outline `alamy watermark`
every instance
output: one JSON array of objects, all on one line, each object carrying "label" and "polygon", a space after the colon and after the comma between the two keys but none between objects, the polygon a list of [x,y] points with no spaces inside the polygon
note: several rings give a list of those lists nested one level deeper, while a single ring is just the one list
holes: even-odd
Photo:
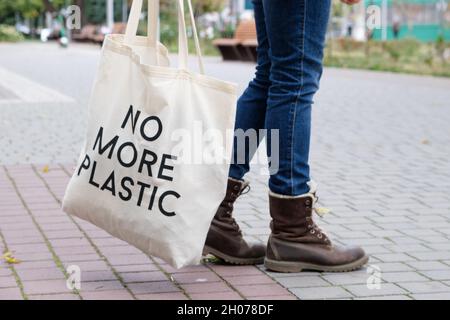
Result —
[{"label": "alamy watermark", "polygon": [[[381,29],[383,26],[383,10],[381,6],[377,5],[370,5],[365,9],[366,19],[366,26],[368,30]],[[66,17],[66,28],[70,30],[77,30],[81,29],[81,8],[77,5],[71,5],[62,10],[62,14]]]},{"label": "alamy watermark", "polygon": [[367,29],[372,30],[377,29],[381,29],[383,25],[382,16],[382,10],[380,6],[376,5],[369,5],[366,9],[366,25]]},{"label": "alamy watermark", "polygon": [[68,277],[66,281],[66,287],[70,290],[81,290],[81,268],[77,265],[69,265],[66,270]]},{"label": "alamy watermark", "polygon": [[66,21],[65,20],[65,25],[68,30],[77,30],[81,29],[81,8],[77,5],[70,5],[62,10],[61,12],[64,17],[65,17]]},{"label": "alamy watermark", "polygon": [[379,266],[375,265],[369,265],[367,268],[367,272],[369,275],[366,282],[367,288],[370,290],[379,290],[381,289],[382,275],[381,269]]}]

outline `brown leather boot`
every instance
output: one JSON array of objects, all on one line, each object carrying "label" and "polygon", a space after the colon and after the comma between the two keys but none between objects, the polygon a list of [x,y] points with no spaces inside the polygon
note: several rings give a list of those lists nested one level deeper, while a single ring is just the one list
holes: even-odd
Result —
[{"label": "brown leather boot", "polygon": [[227,262],[234,264],[263,264],[266,249],[264,245],[260,244],[250,244],[244,240],[238,224],[232,216],[233,206],[237,198],[249,187],[247,182],[237,180],[229,178],[227,188],[226,195],[219,207],[211,224],[207,237],[203,252],[204,255],[211,254]]},{"label": "brown leather boot", "polygon": [[280,272],[299,272],[305,269],[310,270],[336,272],[352,271],[361,267],[368,262],[368,257],[361,247],[344,247],[334,246],[329,239],[314,222],[312,216],[317,200],[314,186],[308,194],[294,197],[280,195],[272,193],[269,194],[272,233],[268,241],[265,265],[267,269]]}]

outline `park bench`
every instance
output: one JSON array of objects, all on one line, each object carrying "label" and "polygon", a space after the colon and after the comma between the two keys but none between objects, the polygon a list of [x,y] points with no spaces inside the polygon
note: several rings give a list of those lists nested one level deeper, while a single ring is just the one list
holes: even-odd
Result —
[{"label": "park bench", "polygon": [[233,60],[252,61],[256,61],[257,36],[256,31],[255,21],[253,20],[244,20],[240,22],[235,32],[234,38],[223,38],[214,40],[213,43],[218,49],[221,53],[224,60]]},{"label": "park bench", "polygon": [[84,26],[79,33],[75,33],[72,35],[72,39],[76,41],[84,42],[91,41],[96,36],[97,30],[97,26],[89,24],[85,26]]},{"label": "park bench", "polygon": [[[111,34],[124,34],[126,29],[126,24],[124,23],[115,23],[111,31]],[[100,33],[95,35],[94,35],[91,40],[95,43],[102,44],[105,38],[105,35]]]}]

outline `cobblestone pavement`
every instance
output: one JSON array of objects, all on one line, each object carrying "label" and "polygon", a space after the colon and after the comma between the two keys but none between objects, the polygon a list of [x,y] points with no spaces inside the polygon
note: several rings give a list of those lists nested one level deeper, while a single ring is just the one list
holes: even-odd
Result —
[{"label": "cobblestone pavement", "polygon": [[[49,299],[53,298],[82,299],[108,298],[125,299],[188,299],[205,298],[228,299],[256,298],[279,299],[450,299],[450,79],[444,79],[358,71],[326,69],[314,109],[311,163],[313,178],[318,182],[320,202],[334,211],[318,221],[337,243],[362,244],[371,255],[370,266],[360,271],[342,274],[305,272],[297,274],[280,274],[268,272],[262,267],[233,267],[210,264],[175,271],[158,259],[152,259],[85,222],[66,216],[60,209],[60,201],[83,138],[87,100],[98,59],[98,48],[89,46],[74,46],[65,51],[55,45],[22,44],[18,45],[0,45],[0,75],[0,93],[0,250],[11,250],[22,262],[12,266],[0,261],[0,299],[9,298]],[[253,189],[237,203],[236,216],[248,237],[265,242],[269,233],[267,204],[266,173],[260,163],[256,163],[248,177]],[[252,74],[253,65],[243,63],[222,63],[214,57],[206,60],[209,74],[239,83],[242,90]],[[65,267],[71,264],[79,265],[82,270],[82,288],[80,292],[70,292],[65,285]]]}]

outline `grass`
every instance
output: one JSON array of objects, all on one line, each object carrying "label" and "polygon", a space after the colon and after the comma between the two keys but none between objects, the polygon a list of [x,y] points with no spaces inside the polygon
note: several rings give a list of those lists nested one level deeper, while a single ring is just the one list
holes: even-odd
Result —
[{"label": "grass", "polygon": [[372,41],[366,42],[357,42],[343,39],[335,40],[329,42],[325,52],[324,64],[328,66],[345,68],[362,69],[424,75],[429,75],[445,77],[450,77],[450,58],[445,56],[444,52],[450,50],[450,45],[443,42],[429,43],[422,43],[415,40],[404,40],[385,42]]},{"label": "grass", "polygon": [[0,42],[16,42],[24,40],[24,37],[18,32],[17,32],[13,26],[6,25],[0,24]]}]

